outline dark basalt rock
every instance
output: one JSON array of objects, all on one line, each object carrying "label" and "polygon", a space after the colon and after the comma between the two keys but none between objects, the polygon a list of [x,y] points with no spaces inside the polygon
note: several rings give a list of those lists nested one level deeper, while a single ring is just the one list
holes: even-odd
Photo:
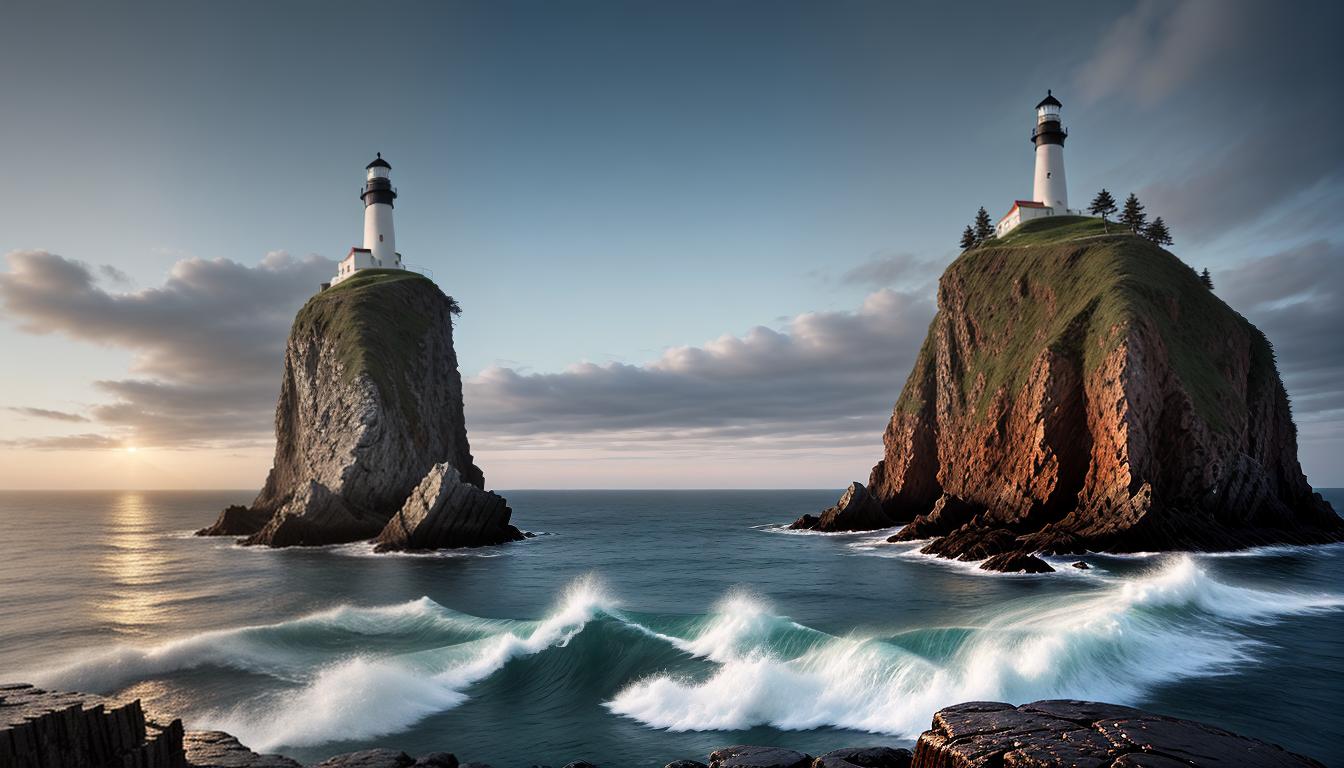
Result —
[{"label": "dark basalt rock", "polygon": [[975,521],[964,525],[947,535],[934,541],[922,548],[921,552],[964,561],[979,561],[1016,548],[1016,536],[1013,532],[1003,528],[983,527]]},{"label": "dark basalt rock", "polygon": [[567,763],[563,768],[599,768],[595,764],[582,760]]},{"label": "dark basalt rock", "polygon": [[184,741],[187,763],[194,768],[304,768],[301,764],[289,758],[273,754],[259,754],[246,747],[230,734],[220,731],[191,731],[186,733]]},{"label": "dark basalt rock", "polygon": [[370,749],[334,756],[318,764],[315,768],[409,768],[415,764],[417,760],[404,752],[390,749]]},{"label": "dark basalt rock", "polygon": [[810,768],[813,759],[808,755],[797,751],[773,747],[762,746],[738,745],[717,750],[709,755],[709,768]]},{"label": "dark basalt rock", "polygon": [[689,760],[679,760],[666,764],[663,768],[709,768],[706,764],[697,761]]},{"label": "dark basalt rock", "polygon": [[910,768],[913,756],[910,750],[885,747],[868,747],[866,748],[850,748],[834,750],[816,758],[812,764],[812,768]]},{"label": "dark basalt rock", "polygon": [[932,728],[919,736],[912,763],[915,768],[1042,768],[1049,766],[1076,766],[1084,768],[1237,766],[1268,766],[1272,768],[1298,768],[1321,766],[1315,761],[1258,740],[1247,738],[1201,723],[1149,714],[1132,708],[1100,703],[1053,699],[1016,707],[1000,702],[971,702],[946,708],[934,714]]},{"label": "dark basalt rock", "polygon": [[1054,568],[1038,557],[1027,552],[1021,551],[1015,551],[992,556],[983,562],[980,567],[983,570],[1007,573],[1025,573],[1034,574],[1054,572]]},{"label": "dark basalt rock", "polygon": [[852,482],[836,505],[824,510],[820,516],[804,515],[788,527],[792,529],[806,529],[824,532],[840,532],[873,530],[892,526],[896,523],[888,517],[882,506],[860,482]]},{"label": "dark basalt rock", "polygon": [[1085,570],[1091,569],[1091,566],[1087,563],[1083,561],[1077,561],[1073,563],[1072,562],[1071,566],[1078,569]]}]

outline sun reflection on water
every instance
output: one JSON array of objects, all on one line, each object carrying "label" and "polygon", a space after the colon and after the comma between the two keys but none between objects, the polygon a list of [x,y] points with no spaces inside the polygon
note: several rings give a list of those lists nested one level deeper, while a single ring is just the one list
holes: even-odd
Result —
[{"label": "sun reflection on water", "polygon": [[149,628],[167,621],[172,594],[169,584],[174,558],[163,546],[153,531],[153,512],[143,493],[127,492],[116,497],[107,524],[108,528],[104,546],[105,550],[96,567],[109,577],[109,584],[94,605],[99,618],[111,625],[116,631],[137,635],[146,634]]}]

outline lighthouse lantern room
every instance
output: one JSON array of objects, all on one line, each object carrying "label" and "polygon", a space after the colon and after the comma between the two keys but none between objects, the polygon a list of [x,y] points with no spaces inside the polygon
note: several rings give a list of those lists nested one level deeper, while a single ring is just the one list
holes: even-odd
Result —
[{"label": "lighthouse lantern room", "polygon": [[1068,133],[1061,123],[1061,102],[1048,90],[1047,95],[1036,107],[1036,122],[1031,134],[1031,140],[1035,147],[1035,164],[1032,200],[1016,200],[1010,210],[996,225],[996,235],[1002,237],[1026,220],[1044,216],[1080,213],[1069,209],[1063,150]]},{"label": "lighthouse lantern room", "polygon": [[338,266],[338,273],[329,283],[333,286],[352,276],[360,270],[369,268],[404,269],[400,254],[396,251],[393,218],[394,199],[398,196],[390,181],[390,164],[378,153],[376,158],[366,166],[366,181],[360,196],[365,205],[363,247],[353,247]]}]

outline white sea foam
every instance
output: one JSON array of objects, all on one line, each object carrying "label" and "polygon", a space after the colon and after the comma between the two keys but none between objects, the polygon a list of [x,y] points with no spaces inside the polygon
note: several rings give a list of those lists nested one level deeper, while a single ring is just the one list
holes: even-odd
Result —
[{"label": "white sea foam", "polygon": [[[913,737],[925,727],[930,712],[951,702],[976,699],[1022,701],[1058,695],[1117,701],[1134,700],[1151,685],[1185,676],[1219,674],[1251,659],[1256,645],[1237,629],[1238,623],[1270,621],[1288,614],[1335,609],[1344,604],[1339,597],[1254,590],[1217,582],[1186,556],[1177,556],[1146,576],[1111,580],[1101,592],[1024,602],[989,617],[954,648],[925,657],[878,638],[835,637],[792,656],[768,645],[707,641],[718,667],[704,680],[658,673],[625,687],[606,704],[612,711],[651,726],[673,730],[741,729],[766,724],[789,730],[833,726]],[[745,618],[738,626],[752,627],[762,620]],[[710,624],[702,638],[727,626]]]}]

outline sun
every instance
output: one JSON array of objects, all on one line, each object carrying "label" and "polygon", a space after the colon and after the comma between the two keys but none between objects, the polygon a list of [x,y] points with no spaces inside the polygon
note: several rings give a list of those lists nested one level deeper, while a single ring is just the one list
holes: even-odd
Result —
[{"label": "sun", "polygon": [[124,448],[125,452],[129,454],[133,454],[137,452],[137,446],[129,445]]}]

